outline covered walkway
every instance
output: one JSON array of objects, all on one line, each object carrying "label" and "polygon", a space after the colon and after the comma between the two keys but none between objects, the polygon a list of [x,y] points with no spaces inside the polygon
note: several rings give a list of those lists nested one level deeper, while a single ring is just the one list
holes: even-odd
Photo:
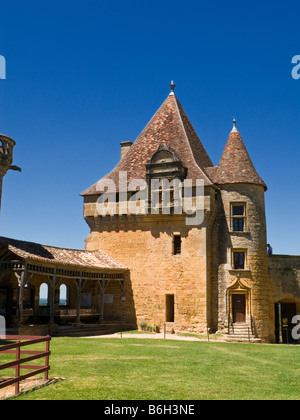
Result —
[{"label": "covered walkway", "polygon": [[[4,316],[8,327],[20,327],[25,324],[49,324],[50,333],[57,325],[65,325],[69,323],[76,323],[79,327],[82,322],[102,322],[107,316],[107,320],[125,320],[126,316],[132,319],[133,300],[131,291],[129,270],[101,251],[90,251],[67,249],[48,246],[0,237],[0,315]],[[43,288],[44,298],[40,295]],[[60,295],[63,288],[64,298]]]}]

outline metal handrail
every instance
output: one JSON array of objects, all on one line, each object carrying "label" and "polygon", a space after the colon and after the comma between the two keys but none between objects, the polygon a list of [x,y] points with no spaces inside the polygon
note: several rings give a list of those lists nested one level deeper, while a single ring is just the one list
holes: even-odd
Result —
[{"label": "metal handrail", "polygon": [[230,335],[230,326],[231,326],[233,334],[234,334],[234,325],[232,320],[231,319],[230,313],[228,316],[228,335]]},{"label": "metal handrail", "polygon": [[256,332],[255,321],[254,317],[251,313],[250,317],[251,323],[251,330],[253,335],[256,336]]}]

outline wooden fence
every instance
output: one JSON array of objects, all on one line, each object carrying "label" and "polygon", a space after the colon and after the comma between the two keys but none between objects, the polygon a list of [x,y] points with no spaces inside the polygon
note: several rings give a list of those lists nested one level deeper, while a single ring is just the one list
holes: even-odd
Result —
[{"label": "wooden fence", "polygon": [[[45,380],[48,380],[48,373],[50,369],[49,361],[50,351],[50,343],[51,337],[49,336],[41,337],[33,336],[6,336],[5,341],[6,342],[14,341],[12,343],[0,345],[0,354],[11,354],[15,355],[15,360],[0,365],[0,377],[1,375],[1,371],[5,369],[15,369],[15,377],[4,381],[0,383],[0,389],[4,388],[11,385],[15,384],[15,395],[18,395],[20,390],[20,382],[31,377],[44,373]],[[24,347],[31,346],[40,343],[45,343],[46,346],[45,351],[23,349]],[[24,364],[35,360],[40,359],[45,357],[45,361],[44,365],[34,365]],[[29,373],[21,374],[21,370],[32,370]],[[27,358],[22,356],[27,355]]]}]

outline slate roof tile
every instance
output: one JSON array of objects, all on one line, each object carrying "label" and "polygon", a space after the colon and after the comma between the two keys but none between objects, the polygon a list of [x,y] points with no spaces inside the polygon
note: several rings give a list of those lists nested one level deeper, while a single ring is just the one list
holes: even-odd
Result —
[{"label": "slate roof tile", "polygon": [[[165,101],[133,144],[125,156],[113,170],[102,179],[112,179],[118,188],[119,182],[119,171],[127,172],[128,183],[135,179],[139,179],[146,180],[146,163],[154,154],[161,144],[165,144],[175,151],[178,157],[182,162],[184,167],[188,169],[187,178],[194,180],[199,179],[204,180],[204,185],[214,185],[203,168],[214,166],[177,98],[175,95],[170,95]],[[91,195],[97,195],[97,184],[95,184],[84,192],[82,196]]]},{"label": "slate roof tile", "polygon": [[27,261],[33,262],[46,263],[50,265],[61,265],[79,269],[81,268],[94,269],[127,270],[127,268],[118,263],[102,251],[90,251],[70,249],[49,246],[2,237],[0,237],[0,247],[5,248],[14,254],[18,257]]}]

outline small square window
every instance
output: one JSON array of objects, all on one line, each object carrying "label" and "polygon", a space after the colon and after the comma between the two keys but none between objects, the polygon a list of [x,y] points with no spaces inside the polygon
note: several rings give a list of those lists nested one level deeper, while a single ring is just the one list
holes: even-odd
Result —
[{"label": "small square window", "polygon": [[244,205],[237,205],[233,204],[232,207],[233,207],[232,212],[233,216],[244,216]]},{"label": "small square window", "polygon": [[245,269],[245,251],[233,251],[233,265],[234,269],[238,270],[241,269]]}]

